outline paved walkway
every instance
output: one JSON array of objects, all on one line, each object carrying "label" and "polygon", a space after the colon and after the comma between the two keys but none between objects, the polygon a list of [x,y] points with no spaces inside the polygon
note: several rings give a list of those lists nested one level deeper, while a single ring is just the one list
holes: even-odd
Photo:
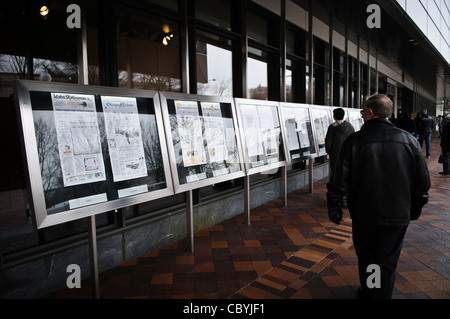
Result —
[{"label": "paved walkway", "polygon": [[[343,224],[337,226],[328,220],[325,193],[326,179],[314,184],[314,194],[308,194],[306,187],[288,195],[288,207],[283,207],[279,199],[252,210],[251,226],[245,225],[243,214],[195,234],[195,253],[188,253],[185,240],[178,241],[123,264],[100,274],[100,298],[105,299],[228,299],[356,299],[359,285],[357,263],[352,241],[351,222],[346,211]],[[427,160],[432,178],[432,186],[429,203],[425,208],[419,221],[412,222],[407,232],[397,271],[397,278],[393,299],[450,299],[450,176],[438,175],[443,166],[437,163],[439,138],[432,139],[432,157]],[[91,298],[90,282],[86,280],[81,289],[63,289],[45,298],[66,298],[70,299]]]}]

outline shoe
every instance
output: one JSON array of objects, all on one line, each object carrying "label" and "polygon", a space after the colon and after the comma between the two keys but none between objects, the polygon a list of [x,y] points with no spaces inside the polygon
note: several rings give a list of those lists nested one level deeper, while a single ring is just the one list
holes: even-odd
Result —
[{"label": "shoe", "polygon": [[430,158],[430,155],[429,155],[425,157],[428,158],[426,159]]}]

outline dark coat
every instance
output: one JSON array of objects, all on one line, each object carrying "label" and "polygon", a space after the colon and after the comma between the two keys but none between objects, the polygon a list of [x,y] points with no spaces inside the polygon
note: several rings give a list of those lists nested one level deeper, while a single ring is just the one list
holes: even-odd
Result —
[{"label": "dark coat", "polygon": [[450,122],[446,124],[445,124],[443,128],[441,137],[441,141],[440,145],[443,151],[448,152],[450,152]]},{"label": "dark coat", "polygon": [[386,119],[373,119],[366,122],[360,131],[350,136],[343,144],[338,161],[327,186],[328,190],[327,195],[329,208],[338,207],[340,199],[347,193],[347,203],[352,220],[378,225],[397,226],[405,226],[409,224],[411,216],[411,207],[415,199],[427,194],[431,184],[428,168],[418,141],[410,134],[394,126]]},{"label": "dark coat", "polygon": [[431,117],[427,116],[423,116],[419,121],[419,127],[418,129],[420,134],[424,134],[431,133],[435,124],[434,125],[434,121]]},{"label": "dark coat", "polygon": [[354,133],[354,129],[352,125],[348,122],[344,121],[341,125],[336,122],[329,126],[326,136],[325,141],[325,148],[328,155],[329,153],[331,170],[333,170],[339,155],[341,147],[344,141],[350,134]]}]

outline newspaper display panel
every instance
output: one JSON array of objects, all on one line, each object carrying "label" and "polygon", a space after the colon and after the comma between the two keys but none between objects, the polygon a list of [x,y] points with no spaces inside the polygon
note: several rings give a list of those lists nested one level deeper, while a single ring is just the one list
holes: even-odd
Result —
[{"label": "newspaper display panel", "polygon": [[356,132],[360,130],[364,123],[361,113],[361,109],[347,108],[346,109],[347,115],[347,119],[353,126]]},{"label": "newspaper display panel", "polygon": [[176,194],[245,176],[233,99],[216,97],[191,95],[178,93],[160,92],[164,121],[166,125],[166,135],[173,179]]},{"label": "newspaper display panel", "polygon": [[328,129],[329,126],[333,123],[333,119],[332,112],[330,107],[320,106],[311,106],[311,113],[314,125],[317,146],[318,148],[318,156],[323,156],[327,155],[325,147],[325,140]]},{"label": "newspaper display panel", "polygon": [[288,150],[289,162],[300,161],[316,157],[317,155],[317,150],[315,140],[314,132],[309,105],[288,103],[281,103],[282,115],[284,126],[287,148]]},{"label": "newspaper display panel", "polygon": [[158,95],[154,92],[101,87],[27,81],[18,81],[16,89],[17,102],[21,119],[24,147],[26,156],[32,208],[38,229],[144,202],[173,194],[166,152],[161,151],[166,148]]},{"label": "newspaper display panel", "polygon": [[278,102],[243,99],[235,99],[239,120],[245,159],[247,174],[251,174],[265,172],[275,172],[278,168],[286,165],[287,161],[282,133],[280,108]]}]

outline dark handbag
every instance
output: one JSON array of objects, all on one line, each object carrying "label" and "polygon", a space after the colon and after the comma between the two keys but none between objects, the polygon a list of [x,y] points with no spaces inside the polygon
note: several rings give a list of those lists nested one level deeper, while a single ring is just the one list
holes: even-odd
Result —
[{"label": "dark handbag", "polygon": [[438,159],[438,163],[443,164],[444,162],[444,157],[442,153],[441,153]]}]

